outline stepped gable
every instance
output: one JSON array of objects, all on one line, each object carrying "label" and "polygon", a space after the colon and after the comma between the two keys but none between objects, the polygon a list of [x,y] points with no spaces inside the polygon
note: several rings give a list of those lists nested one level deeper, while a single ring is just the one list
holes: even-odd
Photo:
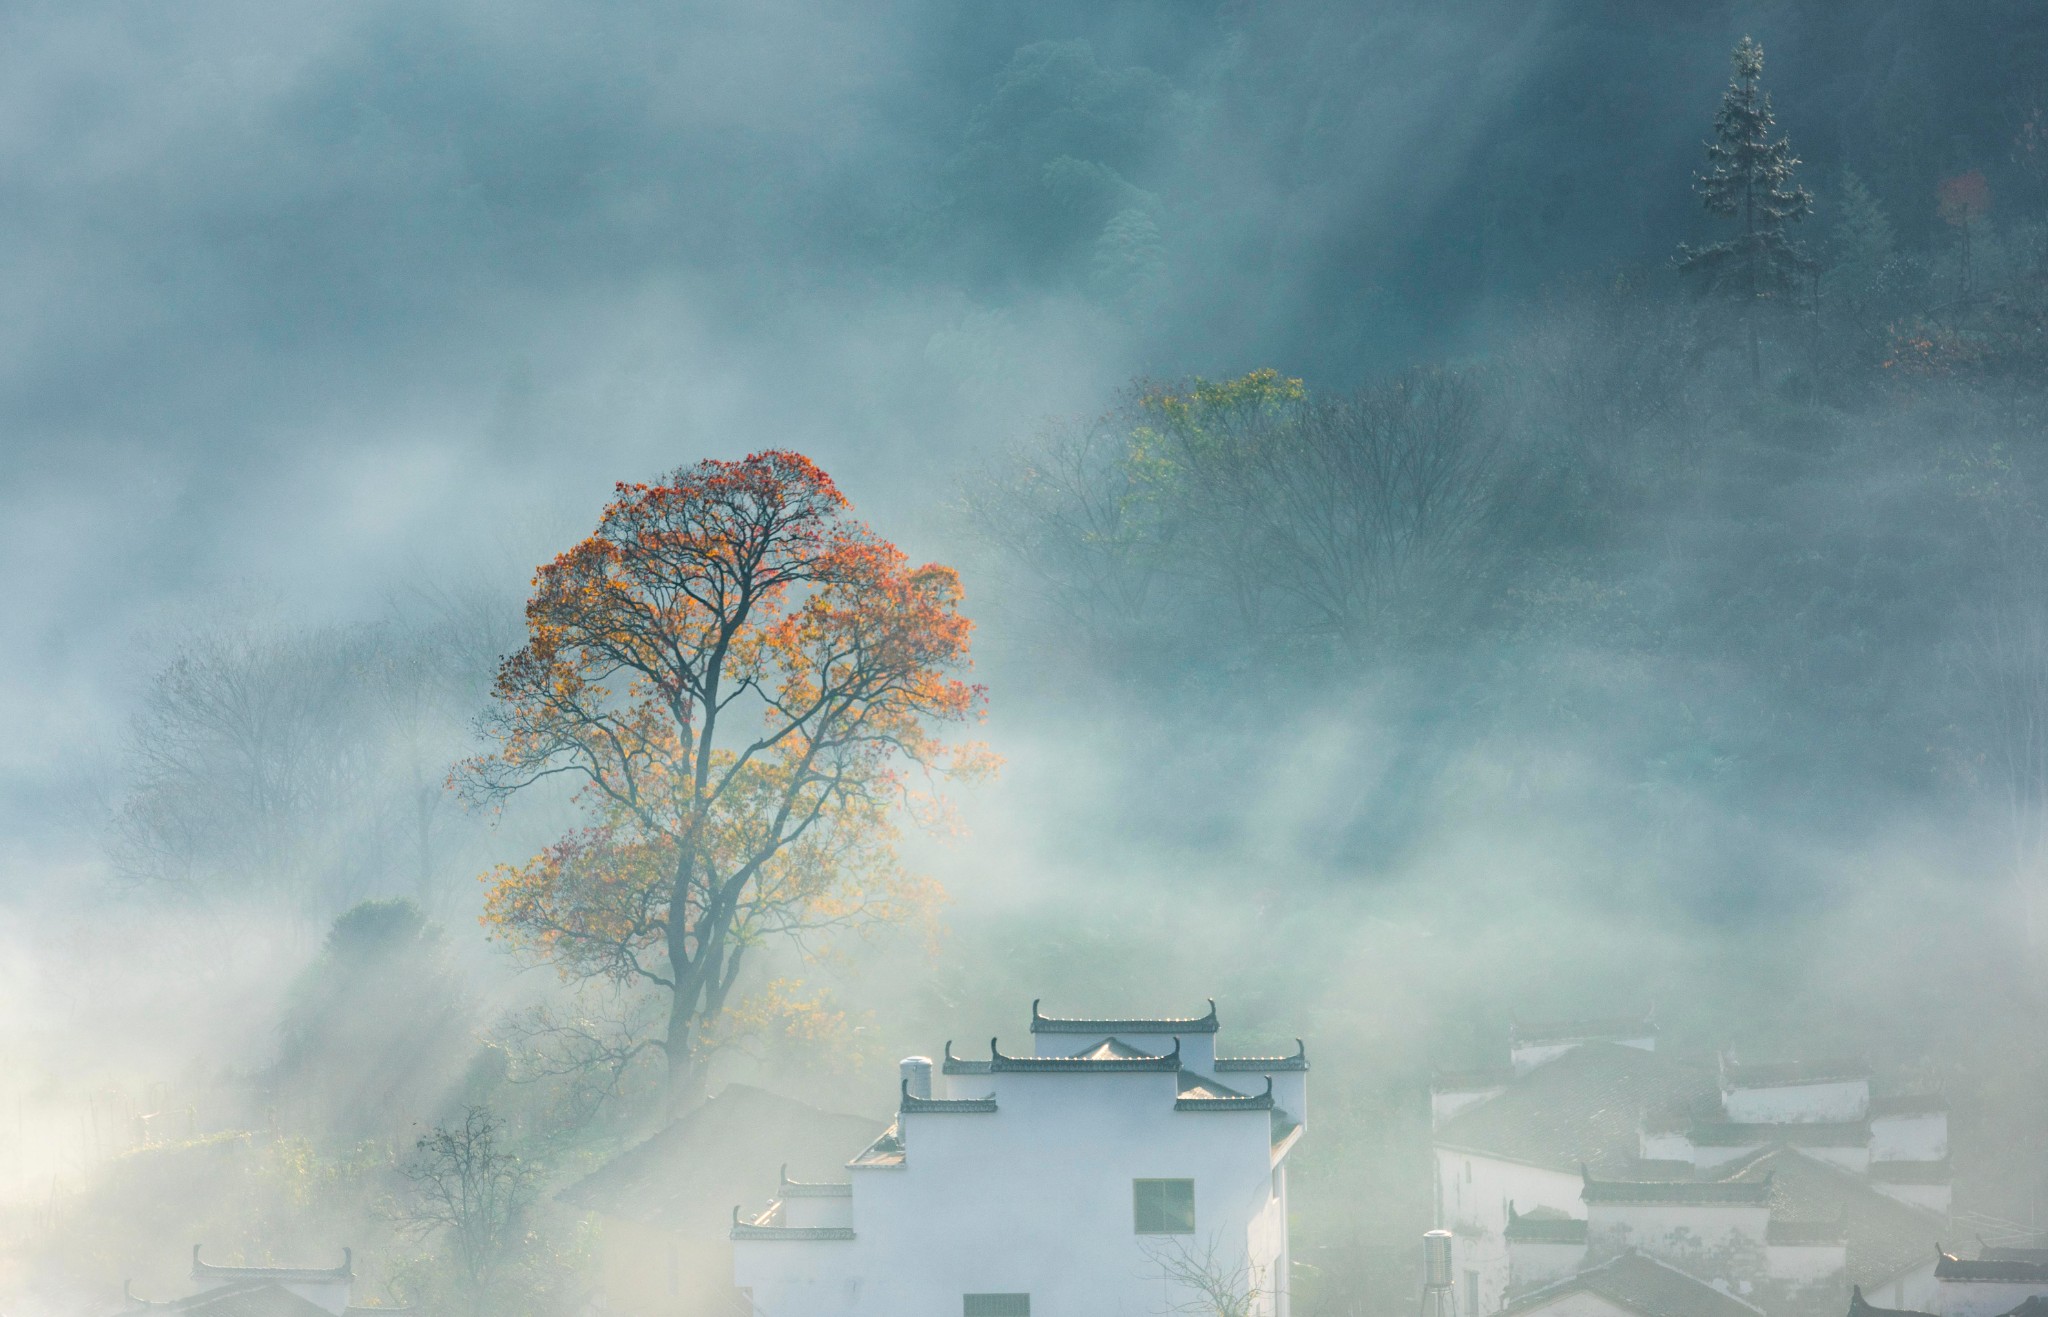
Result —
[{"label": "stepped gable", "polygon": [[1628,1251],[1601,1265],[1582,1271],[1570,1278],[1532,1291],[1501,1309],[1504,1315],[1537,1309],[1572,1293],[1591,1293],[1643,1317],[1760,1317],[1762,1309],[1636,1251]]},{"label": "stepped gable", "polygon": [[1846,1244],[1846,1280],[1874,1288],[1926,1262],[1928,1245],[1941,1228],[1942,1218],[1931,1212],[1899,1201],[1873,1189],[1854,1173],[1786,1148],[1775,1148],[1759,1152],[1723,1172],[1728,1181],[1769,1182],[1772,1220],[1782,1228],[1825,1225],[1839,1231]]},{"label": "stepped gable", "polygon": [[884,1128],[880,1120],[829,1112],[746,1084],[732,1084],[652,1137],[613,1158],[557,1195],[560,1201],[618,1219],[707,1239],[726,1237],[733,1202],[757,1200],[780,1166],[785,1177],[792,1171],[802,1180],[828,1181],[842,1169],[851,1151],[873,1145]]},{"label": "stepped gable", "polygon": [[1213,1067],[1218,1073],[1239,1072],[1269,1073],[1307,1071],[1309,1066],[1305,1051],[1305,1042],[1297,1037],[1295,1054],[1288,1056],[1215,1057]]},{"label": "stepped gable", "polygon": [[352,1281],[352,1249],[344,1248],[341,1265],[333,1268],[216,1265],[204,1262],[201,1257],[202,1245],[194,1244],[192,1250],[192,1277],[196,1280],[245,1281],[276,1283],[338,1283]]},{"label": "stepped gable", "polygon": [[1436,1130],[1433,1141],[1442,1146],[1574,1174],[1583,1166],[1611,1177],[1630,1173],[1637,1156],[1639,1126],[1646,1113],[1691,1106],[1716,1088],[1713,1069],[1658,1053],[1607,1042],[1588,1042],[1524,1074],[1497,1096],[1455,1115]]},{"label": "stepped gable", "polygon": [[1863,1297],[1861,1285],[1853,1286],[1847,1317],[1934,1317],[1934,1315],[1914,1310],[1884,1308],[1869,1304]]}]

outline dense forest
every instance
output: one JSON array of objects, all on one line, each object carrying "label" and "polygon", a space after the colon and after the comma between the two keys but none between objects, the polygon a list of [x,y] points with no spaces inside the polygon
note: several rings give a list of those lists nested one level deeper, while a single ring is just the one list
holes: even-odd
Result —
[{"label": "dense forest", "polygon": [[[553,1192],[658,1125],[676,1098],[658,1055],[663,1004],[628,973],[568,973],[487,903],[492,882],[583,822],[566,788],[464,796],[462,766],[490,743],[534,570],[584,537],[613,486],[768,447],[815,456],[877,533],[958,569],[997,774],[957,792],[958,828],[907,829],[903,869],[931,887],[876,919],[761,926],[690,1046],[691,1091],[741,1078],[850,1112],[886,1109],[899,1055],[1002,1028],[1057,990],[1085,1009],[1175,1009],[1216,996],[1259,1042],[1310,1039],[1321,1105],[1296,1204],[1303,1315],[1412,1311],[1416,1236],[1428,1224],[1427,1071],[1487,1059],[1511,1018],[1654,1006],[1676,1047],[1849,1053],[1946,1089],[1957,1109],[1958,1206],[2030,1223],[2048,1179],[2038,1044],[2048,886],[2048,10],[2015,2],[1604,4],[1058,3],[978,10],[906,1],[820,16],[789,7],[483,14],[389,5],[309,24],[106,30],[55,10],[20,16],[9,66],[39,105],[107,90],[106,105],[10,143],[9,265],[7,567],[26,644],[7,685],[0,1047],[16,1129],[0,1169],[1,1311],[118,1303],[120,1278],[174,1276],[193,1237],[246,1257],[323,1256],[347,1240],[374,1295],[492,1313],[576,1311],[590,1281],[590,1226]],[[489,1210],[450,1206],[460,1183],[490,1185]]]}]

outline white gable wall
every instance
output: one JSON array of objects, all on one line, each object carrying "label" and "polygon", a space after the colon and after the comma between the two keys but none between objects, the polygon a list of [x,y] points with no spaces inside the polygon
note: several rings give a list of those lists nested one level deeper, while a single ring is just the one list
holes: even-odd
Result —
[{"label": "white gable wall", "polygon": [[[1520,1213],[1539,1207],[1552,1207],[1572,1217],[1585,1218],[1585,1206],[1581,1199],[1583,1180],[1579,1174],[1542,1168],[1440,1146],[1436,1150],[1438,1225],[1453,1232],[1453,1255],[1460,1317],[1482,1317],[1499,1309],[1510,1284],[1510,1261],[1504,1234],[1510,1201]],[[1465,1312],[1467,1271],[1477,1272],[1478,1313]]]},{"label": "white gable wall", "polygon": [[1734,1293],[1747,1294],[1744,1285],[1766,1275],[1765,1235],[1770,1213],[1768,1205],[1631,1202],[1596,1202],[1588,1206],[1589,1258],[1604,1259],[1632,1248],[1706,1281],[1725,1281]]},{"label": "white gable wall", "polygon": [[[996,1113],[903,1113],[906,1162],[901,1170],[854,1170],[853,1241],[734,1240],[736,1284],[751,1289],[756,1312],[768,1317],[872,1314],[878,1317],[957,1317],[963,1293],[1030,1293],[1035,1311],[1110,1317],[1154,1317],[1168,1297],[1159,1266],[1147,1251],[1180,1244],[1237,1261],[1249,1257],[1273,1290],[1285,1282],[1284,1176],[1273,1166],[1268,1111],[1176,1112],[1174,1074],[1161,1072],[1010,1073],[953,1077],[956,1096],[998,1093]],[[1196,1233],[1190,1237],[1138,1237],[1133,1228],[1132,1180],[1181,1177],[1195,1181]],[[1284,1300],[1268,1299],[1260,1311],[1284,1317]]]},{"label": "white gable wall", "polygon": [[1948,1122],[1946,1112],[1929,1112],[1875,1117],[1871,1122],[1870,1156],[1873,1161],[1939,1161],[1948,1157]]}]

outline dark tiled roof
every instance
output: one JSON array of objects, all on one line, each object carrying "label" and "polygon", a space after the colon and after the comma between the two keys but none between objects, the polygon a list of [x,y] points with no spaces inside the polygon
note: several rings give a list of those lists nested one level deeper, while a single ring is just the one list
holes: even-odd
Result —
[{"label": "dark tiled roof", "polygon": [[2033,1260],[1991,1258],[1968,1260],[1943,1253],[1938,1260],[1935,1272],[1937,1279],[1967,1282],[2048,1283],[2048,1262]]},{"label": "dark tiled roof", "polygon": [[1590,1292],[1643,1317],[1758,1317],[1761,1309],[1632,1250],[1574,1277],[1526,1294],[1502,1310],[1508,1314],[1540,1309],[1554,1300],[1576,1292]]},{"label": "dark tiled roof", "polygon": [[2000,1317],[2048,1317],[2048,1296],[2037,1295],[2029,1297]]},{"label": "dark tiled roof", "polygon": [[1581,1045],[1522,1076],[1498,1096],[1457,1114],[1438,1129],[1434,1137],[1439,1145],[1570,1172],[1584,1165],[1606,1174],[1625,1173],[1637,1157],[1639,1124],[1645,1112],[1687,1105],[1696,1098],[1716,1091],[1711,1070],[1652,1052],[1608,1042],[1592,1042]]},{"label": "dark tiled roof", "polygon": [[327,1309],[297,1294],[275,1281],[235,1283],[168,1305],[170,1311],[183,1314],[187,1317],[332,1317]]},{"label": "dark tiled roof", "polygon": [[1218,1057],[1214,1059],[1214,1068],[1220,1073],[1270,1073],[1306,1071],[1310,1068],[1305,1053],[1305,1043],[1297,1037],[1297,1052],[1291,1056],[1267,1057]]},{"label": "dark tiled roof", "polygon": [[1654,1036],[1657,1030],[1653,1014],[1640,1016],[1526,1022],[1518,1020],[1511,1021],[1510,1036],[1512,1043],[1531,1044],[1620,1040]]},{"label": "dark tiled roof", "polygon": [[994,1113],[997,1109],[995,1097],[959,1099],[938,1099],[915,1097],[908,1092],[907,1078],[903,1083],[899,1099],[899,1111],[903,1113],[948,1114],[977,1114]]},{"label": "dark tiled roof", "polygon": [[1876,1182],[1901,1184],[1947,1184],[1953,1180],[1953,1168],[1948,1160],[1936,1161],[1875,1161],[1869,1166],[1869,1178]]},{"label": "dark tiled roof", "polygon": [[1596,1180],[1588,1174],[1583,1180],[1582,1197],[1588,1203],[1619,1202],[1637,1202],[1697,1205],[1761,1206],[1769,1202],[1771,1185],[1768,1175],[1758,1181],[1638,1181]]},{"label": "dark tiled roof", "polygon": [[952,1044],[948,1039],[942,1054],[941,1071],[947,1075],[963,1074],[974,1075],[983,1075],[991,1073],[990,1061],[982,1060],[973,1060],[953,1057]]},{"label": "dark tiled roof", "polygon": [[1551,1208],[1538,1208],[1527,1214],[1516,1213],[1511,1204],[1509,1219],[1503,1235],[1510,1241],[1584,1245],[1589,1237],[1587,1220],[1568,1216]]},{"label": "dark tiled roof", "polygon": [[735,1083],[641,1144],[621,1153],[559,1194],[561,1201],[612,1217],[705,1239],[722,1238],[728,1227],[728,1213],[734,1202],[758,1202],[775,1179],[779,1163],[802,1178],[822,1180],[841,1171],[850,1150],[872,1144],[884,1125],[878,1120],[827,1112],[758,1088]]},{"label": "dark tiled roof", "polygon": [[1759,1153],[1730,1169],[1729,1178],[1758,1181],[1768,1177],[1773,1221],[1781,1223],[1837,1223],[1846,1236],[1846,1281],[1874,1287],[1928,1261],[1928,1249],[1939,1231],[1942,1219],[1935,1214],[1888,1197],[1851,1172],[1790,1149],[1778,1148]]},{"label": "dark tiled roof", "polygon": [[1849,1309],[1849,1317],[1934,1317],[1934,1315],[1912,1310],[1881,1308],[1870,1304],[1863,1298],[1861,1286],[1853,1286]]},{"label": "dark tiled roof", "polygon": [[1998,1246],[1982,1245],[1978,1255],[1980,1260],[2020,1261],[2048,1263],[2048,1248],[2013,1246]]},{"label": "dark tiled roof", "polygon": [[1873,1095],[1869,1104],[1869,1113],[1873,1117],[1944,1113],[1950,1109],[1946,1096],[1930,1093]]},{"label": "dark tiled roof", "polygon": [[1040,1013],[1040,1000],[1033,1000],[1031,1030],[1035,1033],[1096,1033],[1112,1035],[1122,1033],[1158,1035],[1214,1033],[1219,1029],[1214,1002],[1211,998],[1206,1015],[1199,1017],[1124,1018],[1118,1019],[1049,1017]]},{"label": "dark tiled roof", "polygon": [[1837,1148],[1866,1147],[1871,1135],[1867,1122],[1833,1122],[1754,1124],[1730,1122],[1697,1122],[1687,1131],[1691,1142],[1701,1147],[1742,1147],[1781,1143],[1790,1146]]},{"label": "dark tiled roof", "polygon": [[[1250,1096],[1236,1093],[1210,1081],[1183,1090],[1175,1102],[1175,1111],[1215,1112],[1238,1110],[1272,1110],[1274,1106],[1271,1080],[1268,1076],[1264,1093]],[[1192,1076],[1200,1082],[1201,1076]]]},{"label": "dark tiled roof", "polygon": [[1177,1077],[1177,1095],[1181,1097],[1202,1098],[1244,1098],[1246,1094],[1226,1086],[1215,1080],[1189,1070],[1181,1070]]},{"label": "dark tiled roof", "polygon": [[1463,1069],[1436,1069],[1432,1071],[1431,1086],[1433,1092],[1473,1092],[1506,1086],[1515,1079],[1515,1071],[1510,1067],[1484,1067]]},{"label": "dark tiled roof", "polygon": [[1000,1053],[996,1039],[991,1038],[989,1068],[991,1073],[1078,1073],[1178,1071],[1182,1068],[1178,1041],[1172,1052],[1161,1055],[1138,1052],[1123,1046],[1116,1051],[1100,1046],[1083,1055],[1054,1057],[1012,1057]]},{"label": "dark tiled roof", "polygon": [[1150,1059],[1159,1055],[1133,1047],[1113,1037],[1109,1037],[1082,1051],[1070,1054],[1077,1058],[1100,1061]]},{"label": "dark tiled roof", "polygon": [[905,1164],[905,1147],[900,1130],[900,1122],[890,1124],[867,1148],[846,1163],[848,1169],[901,1169]]},{"label": "dark tiled roof", "polygon": [[1760,1063],[1738,1063],[1731,1057],[1722,1057],[1722,1078],[1729,1087],[1756,1088],[1796,1086],[1811,1084],[1867,1080],[1871,1073],[1867,1062],[1852,1058]]}]

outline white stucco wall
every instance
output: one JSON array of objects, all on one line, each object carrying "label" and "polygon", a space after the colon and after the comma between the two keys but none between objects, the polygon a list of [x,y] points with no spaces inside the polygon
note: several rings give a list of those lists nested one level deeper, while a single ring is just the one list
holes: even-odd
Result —
[{"label": "white stucco wall", "polygon": [[[1285,1172],[1272,1164],[1269,1114],[1263,1110],[1176,1112],[1176,1076],[1161,1071],[953,1076],[954,1096],[997,1095],[996,1113],[906,1113],[901,1117],[907,1156],[901,1169],[854,1170],[853,1241],[735,1240],[735,1276],[763,1317],[958,1317],[965,1293],[1030,1293],[1035,1313],[1088,1313],[1093,1317],[1152,1317],[1175,1300],[1147,1250],[1179,1243],[1233,1263],[1250,1258],[1269,1292],[1285,1289]],[[1133,1225],[1132,1181],[1143,1177],[1194,1180],[1197,1230],[1188,1237],[1138,1236]],[[1285,1296],[1272,1295],[1261,1310],[1284,1317]]]},{"label": "white stucco wall", "polygon": [[1870,1154],[1874,1161],[1939,1161],[1948,1157],[1948,1121],[1945,1111],[1876,1117],[1871,1122]]},{"label": "white stucco wall", "polygon": [[1862,1120],[1868,1112],[1869,1086],[1866,1080],[1847,1081],[1748,1088],[1736,1086],[1723,1088],[1723,1104],[1727,1120],[1738,1123],[1812,1123]]},{"label": "white stucco wall", "polygon": [[[1582,1178],[1577,1173],[1530,1166],[1441,1146],[1435,1149],[1438,1224],[1454,1233],[1453,1253],[1458,1279],[1460,1317],[1482,1317],[1499,1309],[1510,1284],[1510,1263],[1504,1234],[1510,1201],[1522,1213],[1537,1207],[1551,1207],[1577,1218],[1585,1217],[1585,1206],[1581,1200]],[[1479,1313],[1464,1312],[1465,1271],[1478,1272]]]},{"label": "white stucco wall", "polygon": [[1726,1281],[1735,1293],[1746,1293],[1742,1285],[1767,1274],[1764,1239],[1769,1217],[1769,1206],[1740,1204],[1682,1204],[1634,1202],[1595,1202],[1588,1206],[1589,1256],[1604,1259],[1631,1247],[1708,1281]]},{"label": "white stucco wall", "polygon": [[1766,1252],[1769,1277],[1774,1280],[1794,1285],[1809,1285],[1827,1282],[1841,1277],[1846,1267],[1846,1245],[1841,1243],[1810,1245],[1767,1245]]}]

